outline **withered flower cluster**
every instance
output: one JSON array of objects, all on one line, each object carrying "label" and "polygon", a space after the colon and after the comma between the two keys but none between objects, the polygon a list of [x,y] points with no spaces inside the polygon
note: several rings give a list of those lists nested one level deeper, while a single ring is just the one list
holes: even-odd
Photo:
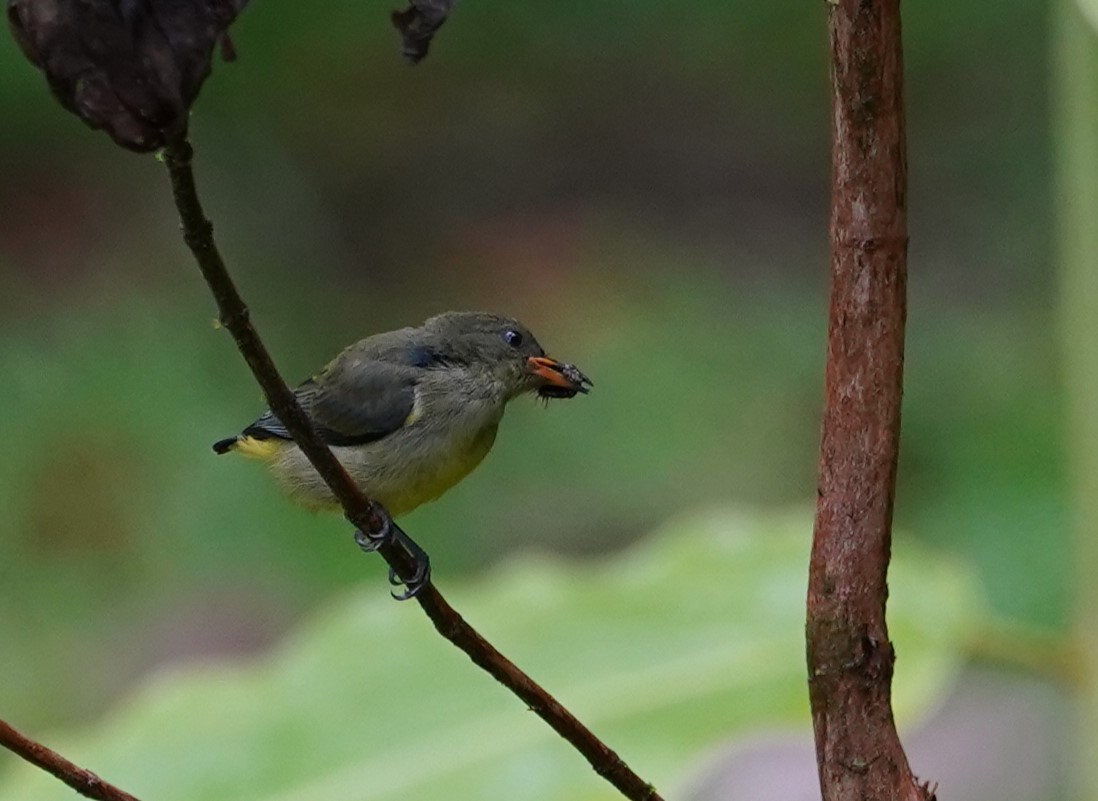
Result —
[{"label": "withered flower cluster", "polygon": [[26,56],[44,72],[52,92],[63,107],[79,116],[92,128],[105,130],[120,146],[142,152],[158,149],[186,131],[188,112],[210,70],[213,50],[248,0],[15,0],[7,0],[7,16],[14,36]]},{"label": "withered flower cluster", "polygon": [[[233,51],[226,32],[248,0],[7,0],[7,14],[12,33],[27,58],[43,71],[57,100],[91,127],[105,130],[118,145],[139,152],[158,150],[186,133],[189,111],[211,69],[213,53],[219,42],[228,59]],[[414,64],[425,58],[432,38],[447,16],[455,0],[412,0],[407,9],[394,12],[391,19],[403,36],[405,57]]]}]

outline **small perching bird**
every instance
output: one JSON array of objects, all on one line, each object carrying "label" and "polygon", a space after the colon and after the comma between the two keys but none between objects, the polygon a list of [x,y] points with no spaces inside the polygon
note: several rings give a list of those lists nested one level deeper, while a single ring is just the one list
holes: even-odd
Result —
[{"label": "small perching bird", "polygon": [[[534,393],[543,398],[569,398],[588,391],[592,382],[574,366],[548,358],[530,331],[517,321],[496,314],[476,312],[449,312],[430,318],[421,326],[372,335],[346,348],[320,372],[297,388],[294,394],[319,435],[368,497],[380,503],[396,517],[440,496],[472,471],[490,451],[507,403],[522,394]],[[219,441],[212,446],[217,454],[236,452],[265,462],[280,486],[297,502],[312,509],[337,508],[338,502],[279,420],[269,410],[236,436]]]}]

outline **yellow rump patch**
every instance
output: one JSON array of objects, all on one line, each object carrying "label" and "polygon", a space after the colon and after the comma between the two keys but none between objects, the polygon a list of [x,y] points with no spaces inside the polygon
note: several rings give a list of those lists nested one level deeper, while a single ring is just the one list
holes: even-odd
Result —
[{"label": "yellow rump patch", "polygon": [[265,439],[258,439],[251,436],[239,438],[233,449],[247,457],[267,461],[275,457],[286,444],[285,440],[275,438]]}]

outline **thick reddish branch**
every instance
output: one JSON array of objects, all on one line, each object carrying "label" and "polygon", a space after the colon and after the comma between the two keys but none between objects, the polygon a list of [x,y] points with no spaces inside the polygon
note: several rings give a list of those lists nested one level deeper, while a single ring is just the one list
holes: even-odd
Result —
[{"label": "thick reddish branch", "polygon": [[900,423],[906,294],[906,160],[902,90],[902,58],[899,0],[842,0],[829,7],[833,101],[833,165],[830,236],[832,277],[826,375],[826,401],[819,468],[818,503],[810,570],[806,632],[811,704],[821,785],[824,801],[848,801],[885,798],[922,801],[931,794],[914,779],[896,731],[890,702],[894,654],[887,632],[885,610]]},{"label": "thick reddish branch", "polygon": [[4,722],[0,720],[0,745],[10,750],[24,759],[56,777],[81,795],[99,801],[139,801],[133,796],[101,779],[95,774],[76,765],[42,744],[28,738]]}]

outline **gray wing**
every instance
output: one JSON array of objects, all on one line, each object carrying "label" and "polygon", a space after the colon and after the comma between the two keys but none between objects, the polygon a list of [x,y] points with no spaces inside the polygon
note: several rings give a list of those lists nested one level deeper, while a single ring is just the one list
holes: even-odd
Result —
[{"label": "gray wing", "polygon": [[[405,366],[380,361],[366,362],[350,359],[337,359],[321,375],[307,381],[295,390],[295,395],[321,437],[327,444],[342,446],[363,444],[378,440],[403,426],[413,409],[415,401],[415,372]],[[264,439],[293,439],[277,415],[268,411],[243,431],[244,435]]]}]

